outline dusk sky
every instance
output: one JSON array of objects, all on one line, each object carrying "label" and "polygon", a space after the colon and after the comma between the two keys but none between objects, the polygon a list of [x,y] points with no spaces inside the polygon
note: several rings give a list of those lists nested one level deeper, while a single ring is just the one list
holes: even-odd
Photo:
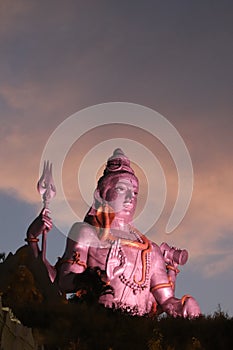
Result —
[{"label": "dusk sky", "polygon": [[[109,124],[91,129],[73,145],[64,163],[63,175],[65,192],[73,208],[83,216],[88,207],[84,205],[77,188],[77,170],[83,157],[94,147],[105,141],[120,138],[133,140],[149,149],[159,160],[167,181],[167,195],[166,204],[159,220],[146,232],[158,245],[164,241],[188,250],[190,258],[178,277],[176,295],[191,294],[199,301],[203,313],[212,314],[219,306],[233,317],[233,220],[232,209],[233,187],[233,164],[232,160],[233,138],[233,2],[225,0],[116,1],[0,0],[0,159],[1,163],[0,184],[0,219],[1,225],[0,252],[14,252],[23,245],[27,227],[42,208],[41,198],[36,189],[42,153],[49,138],[57,127],[75,113],[91,106],[111,102],[126,102],[144,106],[158,112],[176,128],[186,145],[192,161],[194,180],[194,186],[190,205],[184,218],[172,234],[165,234],[165,228],[177,194],[177,177],[176,170],[166,149],[145,130],[120,124],[120,118],[115,120],[116,125]],[[52,264],[63,254],[66,236],[56,228],[54,221],[55,228],[48,234],[47,255]],[[138,170],[142,183],[139,199],[139,208],[143,207],[146,200],[146,171],[139,166]],[[68,231],[72,224],[64,215],[64,221]],[[98,167],[89,171],[101,172],[102,160]],[[113,150],[110,146],[106,154],[111,155]],[[154,215],[152,206],[147,216]],[[58,192],[53,201],[60,199]],[[90,191],[95,190],[90,183]]]}]

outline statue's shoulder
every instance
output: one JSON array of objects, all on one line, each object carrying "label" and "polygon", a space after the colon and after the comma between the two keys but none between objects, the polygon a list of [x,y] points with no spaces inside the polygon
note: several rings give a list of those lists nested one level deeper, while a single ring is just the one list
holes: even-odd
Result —
[{"label": "statue's shoulder", "polygon": [[152,241],[151,240],[152,252],[157,255],[162,255],[161,249],[160,249],[159,245]]},{"label": "statue's shoulder", "polygon": [[83,242],[91,241],[97,239],[97,236],[95,227],[85,222],[77,222],[73,224],[68,235],[68,239],[70,239],[72,240],[80,243]]}]

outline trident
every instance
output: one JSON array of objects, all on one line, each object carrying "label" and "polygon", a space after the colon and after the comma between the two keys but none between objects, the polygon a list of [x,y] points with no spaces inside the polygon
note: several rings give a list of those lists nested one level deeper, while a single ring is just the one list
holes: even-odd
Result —
[{"label": "trident", "polygon": [[[41,195],[43,201],[44,209],[48,209],[49,204],[51,199],[56,195],[56,189],[53,181],[52,172],[52,163],[49,163],[49,161],[44,161],[43,173],[42,174],[37,184],[37,189],[38,191]],[[42,260],[45,261],[46,247],[46,229],[44,229],[42,235]]]}]

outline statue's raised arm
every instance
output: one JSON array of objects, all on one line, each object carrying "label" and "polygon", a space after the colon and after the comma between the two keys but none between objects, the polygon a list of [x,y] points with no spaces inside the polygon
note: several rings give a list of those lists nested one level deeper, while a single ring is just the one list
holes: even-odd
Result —
[{"label": "statue's raised arm", "polygon": [[[42,259],[46,266],[51,280],[54,281],[56,275],[56,271],[54,267],[50,265],[46,258],[46,237],[47,233],[51,230],[53,225],[52,220],[50,216],[49,204],[51,199],[56,195],[56,189],[53,181],[52,172],[52,164],[47,161],[44,164],[43,172],[37,184],[37,188],[42,197],[43,204],[43,208],[38,216],[30,225],[27,231],[26,238],[25,240],[32,249],[34,256],[37,258],[40,253]],[[37,238],[42,235],[42,239],[41,250],[38,245],[39,238]]]}]

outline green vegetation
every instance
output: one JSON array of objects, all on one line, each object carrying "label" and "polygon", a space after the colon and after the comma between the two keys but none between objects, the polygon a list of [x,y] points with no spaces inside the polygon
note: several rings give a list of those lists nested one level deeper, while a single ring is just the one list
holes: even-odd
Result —
[{"label": "green vegetation", "polygon": [[108,310],[97,304],[75,303],[69,301],[67,304],[62,304],[51,307],[46,306],[39,309],[34,310],[27,307],[19,311],[17,316],[21,318],[27,326],[33,327],[34,334],[38,343],[43,344],[47,344],[47,349],[62,349],[71,350],[75,349],[82,350],[112,350],[137,349],[160,350],[219,349],[231,349],[232,342],[231,335],[233,327],[233,320],[222,313],[216,312],[214,316],[203,317],[193,320],[165,317],[158,319],[131,316],[112,310]]},{"label": "green vegetation", "polygon": [[[74,296],[68,300],[59,294],[56,285],[52,284],[48,278],[46,269],[40,259],[34,259],[27,248],[23,247],[16,254],[9,257],[0,265],[0,288],[3,304],[10,307],[18,319],[25,325],[32,328],[35,339],[40,344],[46,344],[45,349],[50,350],[60,349],[69,350],[122,350],[126,349],[143,350],[153,350],[228,349],[232,349],[232,340],[233,320],[219,308],[212,316],[205,316],[191,320],[179,318],[175,319],[163,316],[158,318],[131,316],[116,310],[106,309],[97,302],[98,297],[103,291],[108,292],[98,282],[99,270],[96,276],[95,271],[88,271],[81,281],[88,279],[87,293],[83,294],[81,298]],[[91,281],[92,277],[98,287],[94,289]]]}]

